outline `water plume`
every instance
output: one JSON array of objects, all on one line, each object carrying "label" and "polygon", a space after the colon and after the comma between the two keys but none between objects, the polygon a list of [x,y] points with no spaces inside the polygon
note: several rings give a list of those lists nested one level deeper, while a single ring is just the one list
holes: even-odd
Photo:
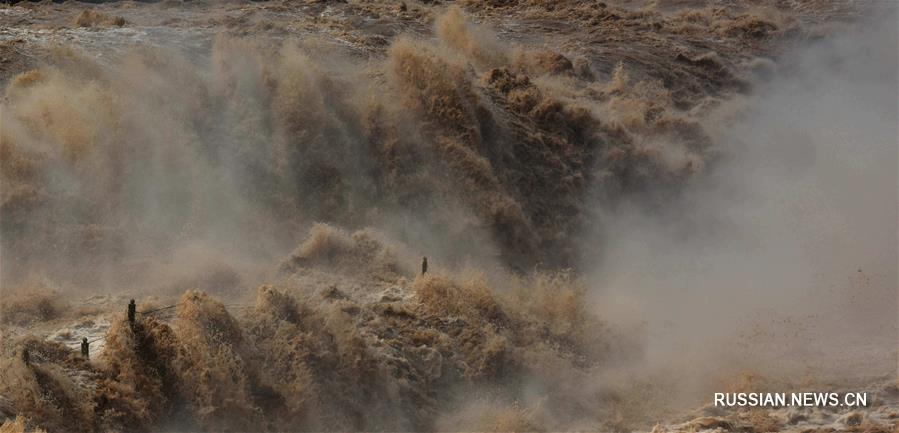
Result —
[{"label": "water plume", "polygon": [[[879,151],[831,154],[807,143],[832,143],[821,136],[798,139],[776,119],[747,110],[757,105],[778,113],[780,78],[830,70],[830,66],[778,57],[785,42],[804,43],[823,16],[794,5],[685,7],[661,1],[635,9],[584,1],[511,0],[443,5],[369,2],[249,5],[212,13],[200,1],[179,7],[161,3],[149,27],[141,5],[106,4],[65,22],[88,26],[53,30],[85,41],[84,48],[47,47],[40,62],[8,80],[0,106],[0,250],[3,267],[3,293],[1,410],[23,416],[2,428],[77,431],[632,431],[681,414],[710,381],[729,389],[769,386],[734,374],[744,364],[710,351],[707,360],[734,362],[698,384],[691,381],[702,363],[676,356],[692,346],[657,332],[659,324],[681,318],[690,343],[727,351],[707,322],[776,300],[790,307],[797,294],[746,284],[727,291],[764,269],[777,288],[815,288],[810,277],[786,266],[804,246],[786,235],[840,233],[836,238],[803,238],[823,252],[848,239],[826,218],[791,227],[758,218],[775,197],[792,185],[812,186],[804,171],[818,155],[829,163],[862,160],[883,185],[894,179],[883,163],[884,111],[864,111]],[[849,320],[885,316],[896,249],[881,242],[894,211],[876,215],[850,252],[865,260],[852,292],[818,297]],[[103,350],[88,361],[43,335],[65,319],[105,319]],[[787,425],[781,414],[741,413],[688,420],[677,428],[775,429]],[[826,182],[833,201],[797,194],[802,204],[869,209],[873,202],[845,196],[868,176]],[[727,248],[756,240],[779,246],[743,261]],[[692,286],[683,270],[708,257],[720,269]],[[121,33],[162,43],[108,46],[108,35]],[[877,84],[859,94],[875,101],[889,80],[861,74]],[[743,146],[768,129],[782,146]],[[768,327],[759,325],[744,348],[765,347]],[[133,295],[142,307],[132,324],[121,307]],[[804,102],[811,92],[794,82],[783,93]],[[837,253],[804,270],[846,264]],[[103,293],[88,313],[76,297]],[[870,325],[872,335],[888,336],[892,323]],[[322,30],[313,37],[292,37],[310,26]],[[24,9],[9,8],[0,17],[3,22]],[[840,110],[829,121],[857,119]],[[426,274],[418,268],[424,255],[432,265]],[[876,244],[880,256],[863,249]]]}]

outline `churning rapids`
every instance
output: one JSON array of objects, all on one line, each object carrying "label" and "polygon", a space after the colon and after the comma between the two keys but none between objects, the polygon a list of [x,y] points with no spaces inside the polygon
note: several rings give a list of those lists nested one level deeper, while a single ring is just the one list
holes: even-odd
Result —
[{"label": "churning rapids", "polygon": [[[899,425],[897,369],[897,114],[896,4],[882,1],[575,0],[175,1],[153,2],[24,2],[0,7],[0,345],[0,432],[362,431],[895,432]],[[867,392],[867,407],[714,407],[714,392]],[[137,302],[133,323],[126,312],[130,298]]]}]

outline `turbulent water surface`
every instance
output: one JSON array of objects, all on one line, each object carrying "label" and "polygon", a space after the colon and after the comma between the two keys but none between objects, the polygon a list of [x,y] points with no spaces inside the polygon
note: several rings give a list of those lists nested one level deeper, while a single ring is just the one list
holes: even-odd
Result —
[{"label": "turbulent water surface", "polygon": [[[897,6],[886,1],[608,1],[567,0],[351,1],[166,1],[156,2],[41,2],[0,5],[0,288],[0,409],[1,431],[591,431],[892,432],[899,428],[899,385],[897,381]],[[868,392],[868,407],[714,408],[714,392]],[[126,319],[129,299],[137,304],[134,324]],[[82,338],[90,342],[90,360],[80,355]]]}]

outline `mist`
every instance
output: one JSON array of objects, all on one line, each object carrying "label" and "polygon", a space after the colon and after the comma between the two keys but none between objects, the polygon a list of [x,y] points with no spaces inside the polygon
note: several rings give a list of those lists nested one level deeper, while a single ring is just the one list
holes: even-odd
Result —
[{"label": "mist", "polygon": [[801,43],[762,69],[754,81],[753,94],[722,103],[702,124],[712,137],[720,156],[706,175],[695,179],[673,203],[653,207],[637,200],[614,210],[597,209],[602,224],[596,239],[609,252],[593,263],[589,278],[594,302],[603,317],[646,332],[646,364],[652,368],[672,368],[708,386],[719,372],[748,372],[793,380],[809,373],[819,378],[891,374],[896,365],[897,317],[897,88],[896,11],[894,5],[859,29],[847,30],[835,36]]},{"label": "mist", "polygon": [[[884,6],[878,19],[852,15],[853,7],[816,8],[778,2],[728,6],[664,2],[620,6],[578,1],[437,2],[272,2],[106,3],[70,16],[46,4],[0,8],[0,21],[22,40],[0,41],[13,66],[0,72],[6,86],[0,105],[0,314],[0,411],[20,431],[466,431],[698,431],[702,425],[760,433],[791,425],[831,425],[841,414],[823,409],[799,421],[790,412],[707,411],[711,392],[735,389],[894,389],[897,325],[897,101],[896,7]],[[865,421],[888,426],[887,408],[899,406],[899,392]],[[131,298],[137,302],[136,318],[124,313]]]}]

